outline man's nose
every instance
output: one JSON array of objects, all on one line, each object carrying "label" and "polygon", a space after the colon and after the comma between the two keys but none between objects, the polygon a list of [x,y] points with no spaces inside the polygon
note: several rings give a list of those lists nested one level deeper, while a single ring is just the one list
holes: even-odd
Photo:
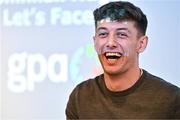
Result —
[{"label": "man's nose", "polygon": [[115,39],[112,35],[111,37],[109,37],[107,42],[106,47],[110,48],[113,49],[111,48],[116,48],[117,46],[117,44]]}]

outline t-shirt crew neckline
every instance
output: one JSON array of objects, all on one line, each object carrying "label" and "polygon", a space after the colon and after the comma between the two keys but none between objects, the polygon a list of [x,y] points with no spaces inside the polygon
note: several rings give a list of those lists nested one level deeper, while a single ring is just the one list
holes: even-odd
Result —
[{"label": "t-shirt crew neckline", "polygon": [[125,90],[121,91],[119,91],[115,92],[110,90],[106,87],[104,79],[104,75],[103,74],[99,77],[99,81],[101,89],[103,90],[105,94],[112,96],[118,96],[116,97],[121,96],[125,96],[135,91],[143,82],[146,76],[146,72],[147,71],[143,70],[143,74],[141,76],[133,86]]}]

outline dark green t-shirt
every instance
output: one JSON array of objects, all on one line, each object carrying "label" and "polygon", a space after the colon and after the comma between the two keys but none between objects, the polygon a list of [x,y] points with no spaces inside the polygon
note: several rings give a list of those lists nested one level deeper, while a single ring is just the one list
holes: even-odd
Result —
[{"label": "dark green t-shirt", "polygon": [[177,87],[157,77],[152,75],[144,70],[143,69],[143,73],[140,79],[130,88],[126,90],[119,92],[113,92],[107,89],[105,84],[103,75],[97,76],[95,79],[91,79],[83,82],[76,87],[70,95],[66,110],[66,115],[67,119],[155,119],[174,119],[172,118],[180,119],[180,88]]}]

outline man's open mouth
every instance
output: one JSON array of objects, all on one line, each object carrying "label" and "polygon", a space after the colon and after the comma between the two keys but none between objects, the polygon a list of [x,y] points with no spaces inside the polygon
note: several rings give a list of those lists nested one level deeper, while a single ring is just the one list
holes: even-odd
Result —
[{"label": "man's open mouth", "polygon": [[105,55],[106,58],[109,59],[118,59],[123,55],[121,53],[117,52],[106,52]]}]

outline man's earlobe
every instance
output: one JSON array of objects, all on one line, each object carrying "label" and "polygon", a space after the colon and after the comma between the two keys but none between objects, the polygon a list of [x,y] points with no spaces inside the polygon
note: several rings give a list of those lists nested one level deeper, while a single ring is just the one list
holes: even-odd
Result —
[{"label": "man's earlobe", "polygon": [[139,39],[138,44],[137,48],[138,52],[138,53],[142,53],[146,48],[148,43],[148,37],[147,36],[143,36]]},{"label": "man's earlobe", "polygon": [[93,36],[93,39],[95,43],[95,36]]},{"label": "man's earlobe", "polygon": [[93,36],[93,41],[95,45],[96,42],[96,36]]}]

